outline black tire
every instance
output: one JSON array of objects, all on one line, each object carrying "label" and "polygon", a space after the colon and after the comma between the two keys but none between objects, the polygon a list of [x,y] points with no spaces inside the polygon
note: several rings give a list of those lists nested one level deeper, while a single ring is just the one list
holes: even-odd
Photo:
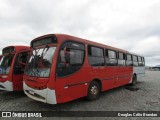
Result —
[{"label": "black tire", "polygon": [[87,100],[88,100],[92,101],[98,99],[100,95],[100,84],[99,86],[98,82],[94,81],[92,81],[89,86],[88,91],[87,98],[86,96]]},{"label": "black tire", "polygon": [[132,78],[132,83],[129,85],[134,86],[137,84],[137,76],[134,74]]}]

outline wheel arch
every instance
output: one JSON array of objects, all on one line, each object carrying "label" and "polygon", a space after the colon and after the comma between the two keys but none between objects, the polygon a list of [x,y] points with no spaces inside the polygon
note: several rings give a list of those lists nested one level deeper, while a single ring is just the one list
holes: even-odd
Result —
[{"label": "wheel arch", "polygon": [[133,73],[132,79],[133,77],[134,75],[137,79],[137,73]]}]

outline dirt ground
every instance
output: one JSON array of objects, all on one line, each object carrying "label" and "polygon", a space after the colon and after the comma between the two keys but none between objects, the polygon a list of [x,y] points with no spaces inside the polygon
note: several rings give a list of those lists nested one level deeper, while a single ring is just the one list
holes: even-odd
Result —
[{"label": "dirt ground", "polygon": [[[144,78],[140,81],[139,80],[136,86],[136,89],[128,89],[124,86],[107,91],[102,93],[99,99],[95,101],[88,101],[84,98],[78,99],[67,103],[55,105],[51,105],[43,103],[33,100],[29,98],[22,92],[12,92],[0,91],[0,111],[54,111],[105,111],[160,111],[160,71],[146,71],[146,74]],[[122,120],[127,119],[131,120],[135,118],[122,118],[124,117],[117,118],[113,117],[115,118],[104,118],[107,119],[113,119],[117,120],[122,119]],[[71,117],[73,118],[65,118],[70,120],[73,119],[91,119],[84,117],[86,118],[81,117],[77,118],[75,117]],[[158,120],[160,118],[136,118],[141,120],[146,119],[150,120],[151,119],[155,120],[156,119]],[[105,119],[101,117],[99,118],[91,118],[94,119]],[[55,118],[58,119],[65,119],[61,117],[59,118]],[[53,119],[51,118],[43,118],[46,119]]]}]

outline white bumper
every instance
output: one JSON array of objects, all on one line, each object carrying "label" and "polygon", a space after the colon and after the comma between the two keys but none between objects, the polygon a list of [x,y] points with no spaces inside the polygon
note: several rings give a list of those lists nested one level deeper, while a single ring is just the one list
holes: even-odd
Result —
[{"label": "white bumper", "polygon": [[25,84],[25,82],[23,82],[23,89],[25,94],[29,97],[35,100],[46,103],[51,104],[57,104],[55,92],[55,90],[52,90],[48,88],[41,90],[37,90],[30,87]]},{"label": "white bumper", "polygon": [[3,82],[0,82],[0,90],[11,91],[13,91],[13,82],[11,82],[7,80],[8,81]]}]

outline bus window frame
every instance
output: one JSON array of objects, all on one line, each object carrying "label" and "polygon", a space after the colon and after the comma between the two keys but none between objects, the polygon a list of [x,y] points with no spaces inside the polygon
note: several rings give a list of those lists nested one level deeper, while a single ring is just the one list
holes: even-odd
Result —
[{"label": "bus window frame", "polygon": [[[102,47],[96,46],[91,44],[87,44],[87,54],[88,64],[92,67],[104,67],[106,63],[105,60],[105,49]],[[90,47],[94,47],[99,48],[103,50],[103,57],[97,56],[93,56],[88,54],[89,45]],[[89,57],[94,57],[103,58],[104,60],[104,65],[97,65],[95,66],[90,64],[89,59]]]},{"label": "bus window frame", "polygon": [[[134,66],[133,63],[133,56],[132,58],[133,55],[129,53],[127,53],[126,56],[126,66]],[[127,65],[127,61],[131,61],[132,62],[131,65]],[[131,56],[131,60],[128,60],[127,57],[129,54]]]},{"label": "bus window frame", "polygon": [[[126,63],[126,53],[119,51],[117,53],[117,66],[118,66],[122,67],[127,66]],[[124,60],[124,64],[123,65],[119,65],[118,62],[118,60]],[[120,54],[119,56],[120,53],[123,54],[123,59],[121,59],[119,58]]]},{"label": "bus window frame", "polygon": [[[134,68],[135,67],[138,67],[139,66],[138,57],[137,55],[132,54],[132,59]],[[137,59],[135,62],[134,60],[133,58],[136,57],[137,57]],[[134,62],[138,63],[137,64],[136,66],[134,63]]]},{"label": "bus window frame", "polygon": [[[86,57],[86,50],[87,52],[86,48],[86,44],[72,39],[73,40],[69,39],[64,40],[59,46],[58,49],[58,53],[56,57],[56,62],[55,75],[56,77],[61,78],[67,77],[72,75],[73,74],[74,74],[80,71],[83,66],[84,66]],[[58,70],[57,71],[58,67],[58,64],[60,52],[65,42],[72,42],[82,44],[84,45],[84,53],[83,62],[81,66],[81,68],[74,72],[70,74],[63,76],[58,76],[57,72]],[[82,50],[80,49],[74,49],[77,50]],[[72,47],[72,49],[73,49],[73,48]],[[56,79],[55,80],[56,82]]]},{"label": "bus window frame", "polygon": [[[118,53],[117,55],[118,51],[112,49],[106,48],[105,49],[105,66],[112,67],[117,67],[118,65]],[[111,59],[115,59],[117,61],[115,65],[107,65],[106,60],[106,58]],[[107,57],[109,51],[112,51],[116,53],[116,58],[110,58],[108,55]],[[106,54],[107,52],[107,55]]]}]

